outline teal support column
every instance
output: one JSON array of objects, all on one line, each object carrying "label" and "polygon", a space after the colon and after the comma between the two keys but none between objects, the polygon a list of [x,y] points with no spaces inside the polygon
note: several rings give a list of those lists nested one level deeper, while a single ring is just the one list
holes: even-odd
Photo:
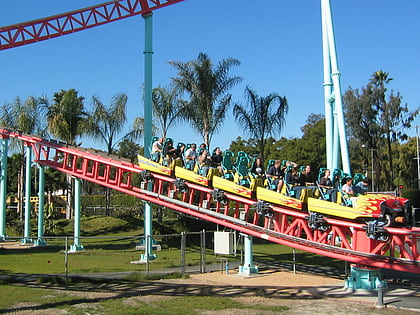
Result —
[{"label": "teal support column", "polygon": [[30,199],[31,195],[31,175],[32,153],[32,149],[30,145],[26,143],[25,147],[26,153],[26,159],[25,182],[25,193],[24,216],[25,214],[24,221],[24,236],[20,243],[24,244],[28,244],[33,243],[32,239],[30,237],[30,229],[31,207],[31,203]]},{"label": "teal support column", "polygon": [[333,117],[334,110],[333,106],[334,104],[333,89],[333,85],[330,73],[331,73],[331,68],[329,51],[328,46],[328,36],[327,29],[326,20],[324,16],[324,9],[322,9],[322,28],[323,50],[324,81],[323,85],[324,87],[324,109],[325,113],[326,143],[326,148],[327,168],[333,171],[333,163],[332,159],[333,155],[333,133],[334,115]]},{"label": "teal support column", "polygon": [[144,14],[143,16],[145,23],[145,39],[144,62],[144,156],[149,158],[150,154],[149,145],[152,139],[152,85],[153,45],[153,24],[152,13]]},{"label": "teal support column", "polygon": [[[145,23],[145,39],[144,62],[144,157],[150,157],[149,145],[152,139],[152,71],[153,43],[153,33],[152,12],[143,15]],[[144,207],[144,254],[141,255],[140,262],[147,262],[156,259],[156,255],[153,252],[152,228],[152,223],[153,217],[151,204],[149,202],[145,202]],[[149,182],[148,190],[151,190],[151,185]]]},{"label": "teal support column", "polygon": [[338,168],[338,152],[341,153],[342,168],[345,173],[351,174],[348,150],[342,104],[340,77],[340,73],[338,66],[332,18],[330,0],[321,0],[322,25],[324,76],[325,111],[326,129],[327,166],[331,170]]},{"label": "teal support column", "polygon": [[245,234],[241,234],[244,238],[244,261],[243,265],[239,266],[239,274],[248,276],[252,274],[258,273],[258,266],[254,265],[253,260],[253,251],[252,246],[253,240],[252,236],[247,235]]},{"label": "teal support column", "polygon": [[7,195],[7,166],[8,144],[8,138],[1,138],[1,160],[0,183],[0,241],[4,241],[6,237],[6,213],[7,209],[6,205]]},{"label": "teal support column", "polygon": [[40,165],[38,166],[39,170],[39,178],[38,183],[39,181],[38,198],[39,199],[38,206],[38,237],[34,244],[37,246],[47,246],[46,242],[44,238],[44,220],[45,188],[44,190],[45,182],[45,167],[44,165]]},{"label": "teal support column", "polygon": [[70,245],[70,251],[68,252],[75,252],[79,251],[84,250],[84,248],[81,244],[80,239],[80,229],[81,207],[81,181],[79,178],[75,178],[75,182],[74,203],[74,243],[71,247]]}]

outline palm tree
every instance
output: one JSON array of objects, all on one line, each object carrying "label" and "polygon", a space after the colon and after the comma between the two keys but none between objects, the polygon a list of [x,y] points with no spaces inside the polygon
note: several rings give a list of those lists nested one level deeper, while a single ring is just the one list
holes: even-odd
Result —
[{"label": "palm tree", "polygon": [[[47,120],[49,129],[52,135],[72,145],[76,145],[76,138],[82,135],[84,131],[83,127],[86,119],[86,114],[84,110],[84,97],[78,96],[78,92],[73,89],[68,90],[62,90],[54,94],[54,103],[47,107]],[[71,175],[67,175],[67,199],[66,218],[70,219],[73,214],[72,199],[73,201],[73,183]]]},{"label": "palm tree", "polygon": [[[21,131],[28,134],[36,134],[42,137],[46,135],[46,126],[44,123],[45,119],[44,117],[45,113],[44,110],[46,102],[45,98],[37,98],[30,95],[23,103],[18,96],[12,104],[7,104],[7,103],[0,107],[0,124],[5,127]],[[18,205],[18,211],[22,219],[23,215],[24,180],[25,166],[25,152],[24,143],[20,141],[13,141],[12,138],[11,148],[19,152],[20,156],[22,156],[18,178],[17,193],[19,202]]]},{"label": "palm tree", "polygon": [[280,133],[285,123],[285,117],[288,111],[288,103],[286,97],[282,97],[276,93],[272,93],[267,96],[263,97],[258,96],[250,87],[246,87],[245,91],[247,106],[245,107],[239,104],[235,105],[233,111],[235,119],[244,132],[249,136],[257,140],[261,158],[264,159],[264,156],[266,140],[269,136],[273,136]]},{"label": "palm tree", "polygon": [[127,120],[127,116],[126,112],[127,108],[127,94],[117,94],[112,98],[112,102],[108,107],[104,105],[98,97],[93,96],[93,111],[87,113],[87,118],[84,125],[84,128],[87,135],[95,139],[99,139],[105,143],[107,147],[107,153],[112,154],[118,143],[124,139],[130,139],[137,140],[143,133],[143,129],[142,118],[136,118],[132,127],[129,132],[121,136],[121,134],[125,126]]},{"label": "palm tree", "polygon": [[52,135],[57,137],[61,140],[66,141],[68,144],[75,145],[77,136],[82,135],[83,131],[84,122],[86,118],[86,114],[84,110],[84,97],[77,95],[78,91],[71,89],[66,91],[62,90],[54,94],[54,104],[47,107],[47,120],[49,129]]},{"label": "palm tree", "polygon": [[213,134],[221,128],[227,110],[231,102],[232,95],[227,92],[242,80],[239,76],[229,76],[229,71],[231,67],[241,65],[238,60],[231,58],[225,59],[221,61],[215,66],[206,53],[200,53],[197,59],[185,63],[177,61],[172,61],[169,63],[178,70],[178,77],[172,79],[174,83],[181,91],[186,92],[189,98],[186,102],[186,108],[181,115],[190,122],[192,127],[202,136],[205,143],[209,147]]},{"label": "palm tree", "polygon": [[161,132],[162,137],[166,138],[169,128],[177,122],[181,117],[183,110],[182,103],[179,99],[179,91],[175,88],[165,88],[160,86],[152,90],[152,102],[154,115],[159,121]]},{"label": "palm tree", "polygon": [[[87,113],[87,119],[85,120],[84,127],[87,134],[91,137],[102,141],[107,145],[107,154],[112,154],[116,146],[124,139],[130,139],[137,140],[143,133],[143,126],[144,126],[142,118],[135,118],[133,126],[130,131],[122,136],[121,135],[127,119],[126,111],[127,107],[127,94],[117,94],[112,98],[112,102],[108,107],[104,105],[98,97],[93,96],[93,111]],[[110,215],[110,188],[105,188],[106,202],[106,214]]]}]

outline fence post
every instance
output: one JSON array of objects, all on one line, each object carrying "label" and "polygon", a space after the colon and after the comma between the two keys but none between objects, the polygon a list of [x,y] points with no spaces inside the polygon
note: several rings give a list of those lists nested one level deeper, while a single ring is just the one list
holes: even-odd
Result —
[{"label": "fence post", "polygon": [[380,281],[377,286],[378,298],[377,307],[384,307],[384,286]]},{"label": "fence post", "polygon": [[292,248],[293,252],[292,257],[293,255],[293,271],[295,275],[296,273],[296,249],[294,248]]},{"label": "fence post", "polygon": [[206,231],[204,229],[201,231],[200,238],[201,247],[200,266],[200,271],[201,273],[205,273],[206,271],[206,263],[205,259],[206,251],[206,241],[205,236]]},{"label": "fence post", "polygon": [[186,243],[186,236],[185,232],[181,232],[181,273],[184,274],[185,272],[185,267]]},{"label": "fence post", "polygon": [[148,253],[149,245],[151,240],[150,239],[151,236],[149,235],[145,235],[145,254],[144,256],[146,264],[146,274],[148,275],[150,271],[149,267],[149,255],[146,253]]},{"label": "fence post", "polygon": [[65,239],[65,276],[67,280],[68,274],[68,236],[66,236]]}]

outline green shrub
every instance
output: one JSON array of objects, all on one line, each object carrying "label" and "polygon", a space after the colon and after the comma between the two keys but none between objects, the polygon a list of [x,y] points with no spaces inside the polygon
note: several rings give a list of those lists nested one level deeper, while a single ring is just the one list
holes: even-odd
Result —
[{"label": "green shrub", "polygon": [[403,188],[405,189],[401,190],[401,197],[406,198],[411,200],[413,207],[418,208],[420,208],[420,190],[412,188]]}]

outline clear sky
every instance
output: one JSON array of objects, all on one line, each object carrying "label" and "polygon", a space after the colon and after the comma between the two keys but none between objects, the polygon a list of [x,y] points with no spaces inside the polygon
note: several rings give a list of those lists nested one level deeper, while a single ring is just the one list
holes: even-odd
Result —
[{"label": "clear sky", "polygon": [[[320,0],[186,0],[154,12],[153,21],[154,26],[153,86],[167,85],[176,73],[167,61],[176,60],[185,62],[196,58],[200,52],[206,52],[215,63],[227,57],[233,57],[241,61],[241,66],[232,68],[232,74],[243,76],[243,82],[231,91],[235,102],[243,103],[244,99],[244,88],[248,85],[262,96],[275,92],[287,97],[290,106],[286,125],[280,136],[292,137],[301,135],[300,129],[310,113],[323,113],[323,75]],[[142,105],[144,22],[141,17],[134,17],[69,35],[0,52],[0,104],[12,102],[18,96],[23,99],[29,96],[46,96],[51,99],[54,93],[62,89],[77,89],[85,98],[87,107],[91,106],[92,95],[100,97],[104,103],[109,103],[114,95],[121,92],[128,95],[129,120],[142,114]],[[349,87],[358,88],[366,85],[373,71],[382,70],[388,72],[393,79],[391,86],[393,90],[401,92],[404,101],[412,110],[420,105],[419,89],[420,57],[420,0],[331,0],[335,31],[338,59],[343,92]],[[21,0],[17,1],[3,1],[0,13],[0,25],[4,26],[78,9],[106,1],[96,0]],[[229,111],[222,130],[214,136],[212,143],[226,149],[231,141],[242,135]],[[201,138],[184,124],[171,129],[170,135],[177,141],[190,142],[201,142]],[[105,149],[104,145],[83,138],[83,145]],[[415,125],[420,122],[418,117]]]}]

